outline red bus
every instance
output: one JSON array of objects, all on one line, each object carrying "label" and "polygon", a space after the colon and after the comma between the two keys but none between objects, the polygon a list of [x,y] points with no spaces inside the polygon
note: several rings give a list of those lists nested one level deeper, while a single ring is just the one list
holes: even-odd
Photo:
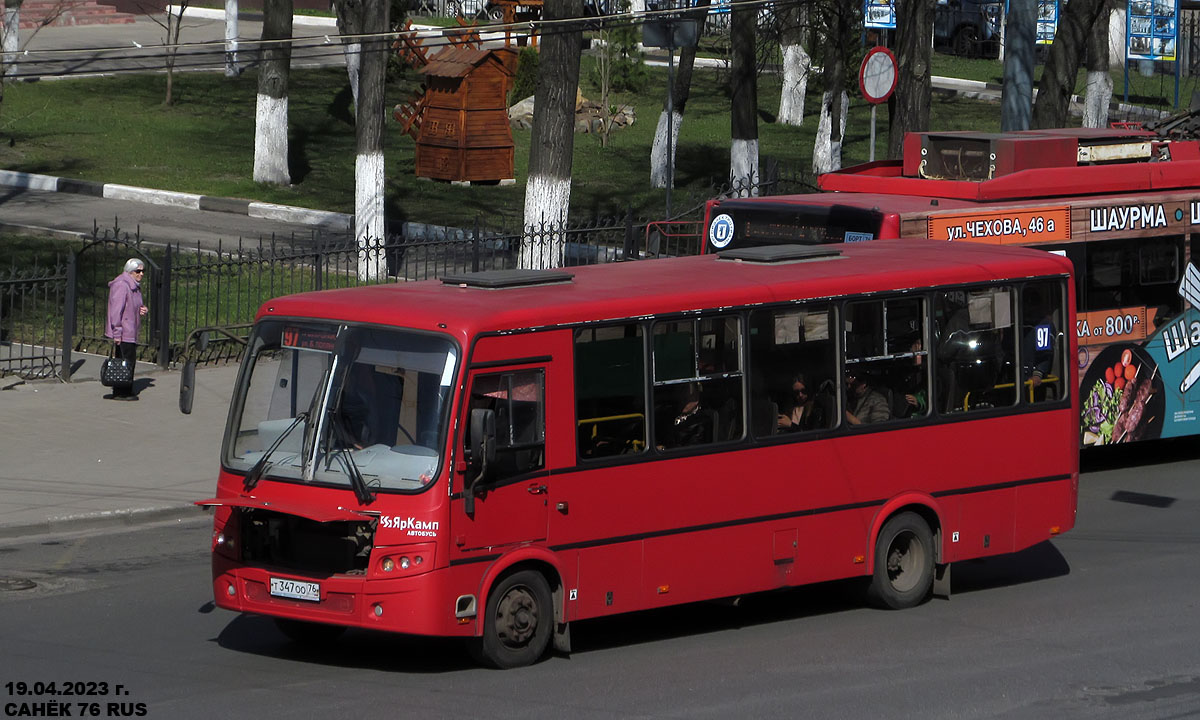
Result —
[{"label": "red bus", "polygon": [[870,163],[824,175],[818,181],[825,193],[709,201],[704,224],[705,251],[786,243],[837,243],[892,238],[916,238],[1037,247],[1071,258],[1076,270],[1078,365],[1081,381],[1080,445],[1086,447],[1200,433],[1200,310],[1200,273],[1195,264],[1200,223],[1200,142],[1163,137],[1145,130],[1098,130],[1080,128],[995,134],[967,132],[917,133],[906,136],[903,160]]},{"label": "red bus", "polygon": [[[881,242],[818,247],[780,246],[682,258],[543,271],[492,271],[411,283],[307,293],[270,300],[260,309],[233,395],[215,497],[197,504],[215,507],[212,552],[214,601],[225,609],[271,616],[295,639],[325,637],[350,627],[465,639],[476,656],[498,668],[529,664],[553,647],[569,651],[572,621],[841,578],[869,577],[869,597],[883,607],[904,608],[949,590],[950,563],[1025,549],[1074,527],[1078,482],[1074,358],[1072,265],[1061,257],[1020,248]],[[1032,384],[1028,368],[1041,364],[1061,382]]]}]

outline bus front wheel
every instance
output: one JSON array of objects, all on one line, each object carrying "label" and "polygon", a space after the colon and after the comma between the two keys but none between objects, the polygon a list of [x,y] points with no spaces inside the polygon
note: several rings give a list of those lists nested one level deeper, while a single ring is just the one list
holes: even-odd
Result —
[{"label": "bus front wheel", "polygon": [[875,548],[874,569],[868,592],[868,598],[875,606],[892,609],[902,609],[912,607],[924,601],[931,591],[934,574],[934,552],[932,534],[926,521],[916,513],[904,512],[888,520],[880,531]]},{"label": "bus front wheel", "polygon": [[471,646],[472,655],[486,664],[501,669],[530,665],[542,657],[548,647],[553,627],[553,609],[550,589],[544,576],[535,570],[523,570],[504,577],[493,589],[488,598],[482,636],[473,640]]}]

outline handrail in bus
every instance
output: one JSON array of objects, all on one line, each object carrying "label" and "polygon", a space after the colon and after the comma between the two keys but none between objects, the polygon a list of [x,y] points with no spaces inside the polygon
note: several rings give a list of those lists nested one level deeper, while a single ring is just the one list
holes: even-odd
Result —
[{"label": "handrail in bus", "polygon": [[[1034,385],[1031,379],[1022,381],[1022,384],[1026,385],[1029,389],[1029,402],[1034,402]],[[1045,375],[1042,379],[1040,384],[1053,383],[1059,382],[1060,378],[1053,375]],[[1005,383],[992,386],[994,390],[1005,389],[1014,387],[1016,383]],[[971,392],[969,391],[965,394],[962,409],[966,412],[969,408],[969,399]]]}]

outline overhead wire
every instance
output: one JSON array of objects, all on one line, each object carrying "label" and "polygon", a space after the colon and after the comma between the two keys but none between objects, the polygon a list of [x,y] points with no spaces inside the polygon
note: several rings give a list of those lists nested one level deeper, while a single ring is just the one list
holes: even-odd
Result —
[{"label": "overhead wire", "polygon": [[[404,36],[420,41],[422,47],[431,50],[462,44],[462,39],[474,33],[490,35],[531,31],[542,37],[594,29],[635,26],[648,20],[684,16],[699,12],[703,8],[683,7],[595,16],[586,16],[430,29],[400,29],[377,33],[307,35],[275,40],[254,38],[148,45],[45,49],[27,49],[6,53],[15,70],[5,77],[9,80],[19,80],[88,75],[108,75],[164,71],[166,61],[174,55],[176,70],[222,69],[230,52],[254,54],[271,47],[289,45],[293,63],[371,51],[360,46],[380,42],[394,43]],[[723,7],[759,9],[799,4],[806,0],[733,0]],[[63,68],[52,72],[30,72],[40,67],[48,68],[74,62],[135,62],[148,64],[129,67],[89,68],[80,66]],[[230,50],[231,42],[236,44],[236,50]]]}]

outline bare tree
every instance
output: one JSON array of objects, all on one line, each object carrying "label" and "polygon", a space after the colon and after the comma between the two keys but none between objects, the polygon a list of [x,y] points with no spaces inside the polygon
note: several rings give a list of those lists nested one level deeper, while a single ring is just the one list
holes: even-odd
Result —
[{"label": "bare tree", "polygon": [[288,88],[290,65],[290,40],[292,33],[292,0],[264,0],[264,12],[257,98],[255,147],[253,181],[283,185],[291,184],[288,162]]},{"label": "bare tree", "polygon": [[177,62],[183,19],[191,0],[177,0],[168,5],[160,18],[157,7],[150,5],[139,5],[142,9],[142,14],[149,18],[163,29],[165,34],[163,48],[164,67],[167,81],[164,102],[168,106],[173,104],[173,90],[174,70]]},{"label": "bare tree", "polygon": [[[545,268],[561,266],[564,237],[557,233],[550,237],[536,231],[565,223],[569,208],[573,154],[575,101],[578,87],[582,37],[581,25],[557,25],[555,32],[542,34],[537,77],[529,166],[524,207],[525,236],[520,250],[519,265],[523,268]],[[545,0],[542,17],[550,22],[582,17],[583,0]]]},{"label": "bare tree", "polygon": [[362,43],[363,50],[359,78],[360,87],[357,94],[360,102],[356,116],[356,135],[357,153],[355,171],[356,182],[355,235],[360,245],[359,278],[363,280],[377,279],[383,275],[386,269],[378,248],[386,233],[384,208],[385,186],[384,160],[385,92],[386,67],[390,45],[385,35],[389,27],[389,0],[364,0],[362,17],[365,25],[374,37]]},{"label": "bare tree", "polygon": [[896,88],[889,102],[889,125],[888,156],[894,158],[901,158],[904,135],[909,132],[928,130],[931,99],[931,41],[936,0],[899,0],[897,6],[897,56],[898,74]]},{"label": "bare tree", "polygon": [[1042,73],[1033,107],[1032,124],[1033,128],[1053,128],[1062,127],[1066,124],[1071,96],[1074,90],[1075,80],[1085,46],[1096,22],[1103,18],[1103,22],[1108,23],[1106,0],[1072,0],[1064,5],[1055,37]]},{"label": "bare tree", "polygon": [[802,2],[794,2],[777,9],[780,21],[780,42],[782,58],[782,89],[777,123],[800,127],[804,116],[804,103],[812,67],[811,57],[804,46],[808,29],[808,5]]},{"label": "bare tree", "polygon": [[[669,116],[665,103],[659,118],[651,150],[651,186],[657,188],[666,188],[668,180],[669,168],[674,168],[676,148],[687,102],[689,98],[696,54],[696,46],[682,48],[672,88],[671,111]],[[698,0],[695,10],[689,12],[685,17],[695,20],[702,30],[711,0]],[[667,130],[668,126],[671,130],[669,143]]]},{"label": "bare tree", "polygon": [[757,185],[759,177],[758,133],[757,122],[757,71],[755,37],[757,7],[738,4],[731,11],[731,71],[730,75],[731,117],[730,181],[735,189],[750,194]]}]

